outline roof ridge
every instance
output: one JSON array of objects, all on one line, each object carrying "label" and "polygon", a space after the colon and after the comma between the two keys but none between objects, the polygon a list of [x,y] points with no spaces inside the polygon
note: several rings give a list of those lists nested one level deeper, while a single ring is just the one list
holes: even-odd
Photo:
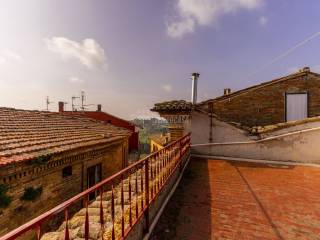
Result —
[{"label": "roof ridge", "polygon": [[203,101],[197,104],[197,105],[201,105],[205,104],[209,102],[216,101],[220,101],[228,99],[232,97],[238,96],[240,94],[248,92],[248,91],[269,85],[274,84],[279,82],[288,80],[293,78],[310,74],[318,76],[320,76],[320,74],[314,72],[308,71],[301,71],[303,72],[299,72],[291,74],[271,80],[253,85],[246,88],[241,89],[226,95],[219,96],[214,98]]}]

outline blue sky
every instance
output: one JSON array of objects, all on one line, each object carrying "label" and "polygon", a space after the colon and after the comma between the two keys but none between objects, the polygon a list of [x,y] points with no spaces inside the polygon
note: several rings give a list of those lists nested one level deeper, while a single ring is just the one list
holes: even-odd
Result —
[{"label": "blue sky", "polygon": [[155,102],[174,99],[190,99],[191,85],[190,74],[195,71],[200,72],[198,101],[221,95],[226,87],[236,90],[291,73],[304,66],[310,66],[312,70],[320,72],[320,24],[320,0],[165,0],[161,1],[139,0],[57,0],[53,1],[45,0],[2,0],[0,6],[0,106],[30,109],[44,109],[46,95],[52,100],[50,110],[56,110],[58,101],[62,100],[70,103],[72,95],[79,95],[82,89],[87,93],[87,103],[103,104],[103,110],[129,119],[140,116],[152,116],[149,110]]}]

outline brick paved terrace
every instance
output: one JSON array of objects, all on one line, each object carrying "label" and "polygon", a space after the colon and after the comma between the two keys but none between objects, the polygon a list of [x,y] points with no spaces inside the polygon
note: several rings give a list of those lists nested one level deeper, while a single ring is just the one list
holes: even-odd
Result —
[{"label": "brick paved terrace", "polygon": [[211,239],[309,239],[320,239],[320,168],[316,167],[262,164],[217,160],[211,160],[192,158],[190,163],[175,193],[169,202],[156,227],[151,238],[152,240],[175,239],[183,240],[184,239],[200,240]]}]

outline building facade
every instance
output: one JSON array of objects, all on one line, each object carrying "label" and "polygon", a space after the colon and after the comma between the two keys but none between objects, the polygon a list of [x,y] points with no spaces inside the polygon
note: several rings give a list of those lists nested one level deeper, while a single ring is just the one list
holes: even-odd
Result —
[{"label": "building facade", "polygon": [[225,89],[225,93],[223,96],[208,100],[196,105],[209,113],[213,113],[223,121],[239,123],[242,125],[250,127],[257,126],[263,126],[290,121],[299,120],[320,115],[320,74],[311,72],[309,68],[304,68],[296,73],[277,79],[254,86],[238,91],[232,93],[229,89]]},{"label": "building facade", "polygon": [[150,145],[151,153],[155,152],[164,148],[170,141],[170,134],[160,133],[162,134],[155,134],[150,136]]},{"label": "building facade", "polygon": [[[229,89],[225,89],[223,96],[212,99],[199,103],[192,104],[186,101],[174,101],[157,103],[152,110],[157,112],[164,117],[169,116],[175,119],[185,119],[180,126],[184,133],[191,131],[192,153],[205,156],[220,157],[288,162],[319,163],[319,153],[317,146],[320,141],[319,133],[320,115],[320,74],[311,72],[309,68],[303,68],[299,72],[232,93]],[[183,116],[188,114],[187,119]]]},{"label": "building facade", "polygon": [[[0,154],[0,235],[5,233],[15,228],[77,194],[127,166],[128,144],[130,134],[128,130],[99,122],[83,116],[70,116],[58,113],[19,110],[4,108],[0,108],[0,141],[1,145]],[[94,194],[89,198],[95,198]]]}]

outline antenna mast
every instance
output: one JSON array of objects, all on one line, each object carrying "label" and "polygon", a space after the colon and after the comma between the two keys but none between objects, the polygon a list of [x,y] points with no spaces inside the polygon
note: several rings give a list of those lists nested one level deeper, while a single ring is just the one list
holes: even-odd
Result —
[{"label": "antenna mast", "polygon": [[54,103],[49,101],[49,96],[46,96],[46,111],[49,111],[49,105],[52,103]]},{"label": "antenna mast", "polygon": [[85,96],[85,92],[83,91],[81,91],[81,110],[84,112],[87,106],[91,106],[94,104],[85,104],[86,97]]},{"label": "antenna mast", "polygon": [[80,97],[72,96],[71,106],[72,104],[71,108],[72,106],[72,112],[76,110],[75,108],[76,104],[75,106],[74,102],[77,98],[81,98]]},{"label": "antenna mast", "polygon": [[85,92],[83,91],[81,91],[81,110],[84,111],[85,110],[85,106],[84,108],[85,104],[84,106],[85,96]]}]

